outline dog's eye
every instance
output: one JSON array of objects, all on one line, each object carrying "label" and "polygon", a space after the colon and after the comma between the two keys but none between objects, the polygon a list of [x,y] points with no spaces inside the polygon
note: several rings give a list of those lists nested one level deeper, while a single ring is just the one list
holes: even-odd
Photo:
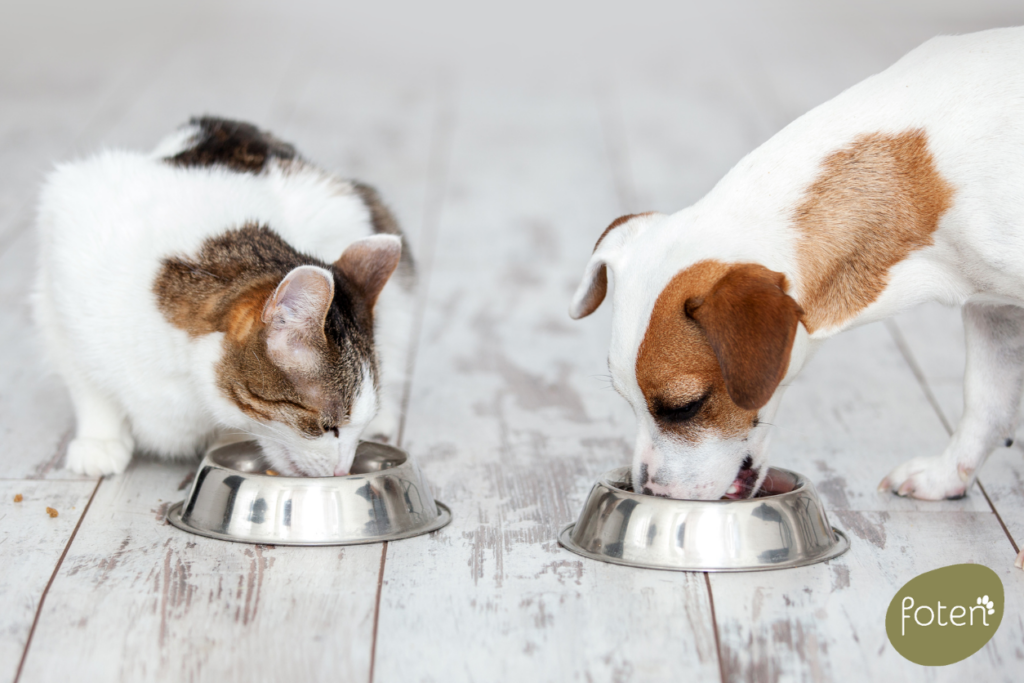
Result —
[{"label": "dog's eye", "polygon": [[660,420],[672,424],[679,424],[690,420],[698,414],[710,395],[710,392],[701,397],[685,404],[676,406],[660,404],[656,406],[654,413],[655,417]]}]

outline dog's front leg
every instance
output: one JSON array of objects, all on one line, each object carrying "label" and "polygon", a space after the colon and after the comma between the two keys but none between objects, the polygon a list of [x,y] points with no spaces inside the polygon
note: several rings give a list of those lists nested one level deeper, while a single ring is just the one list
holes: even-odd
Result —
[{"label": "dog's front leg", "polygon": [[1024,378],[1024,309],[1016,306],[991,306],[969,303],[963,307],[967,353],[964,388],[965,410],[947,447],[941,456],[915,458],[894,469],[879,485],[879,490],[891,490],[900,495],[930,500],[962,497],[975,479],[977,471],[994,448],[1012,444]]}]

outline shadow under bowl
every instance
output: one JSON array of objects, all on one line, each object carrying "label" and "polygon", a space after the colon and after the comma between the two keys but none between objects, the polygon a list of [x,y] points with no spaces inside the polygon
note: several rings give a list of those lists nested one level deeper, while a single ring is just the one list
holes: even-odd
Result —
[{"label": "shadow under bowl", "polygon": [[772,467],[766,477],[764,489],[757,497],[740,500],[679,500],[634,493],[631,486],[629,468],[618,468],[605,473],[591,491],[577,522],[566,527],[559,535],[559,543],[568,550],[591,559],[634,567],[666,570],[720,572],[756,571],[804,566],[837,557],[850,547],[846,536],[829,525],[823,506],[812,484],[797,473]]},{"label": "shadow under bowl", "polygon": [[257,442],[232,437],[217,443],[207,451],[184,501],[170,508],[167,518],[174,526],[192,533],[222,540],[249,543],[283,545],[347,545],[399,540],[440,529],[452,519],[448,508],[434,500],[419,470],[404,451],[384,444],[361,442],[358,447],[351,474],[343,477],[289,477],[267,474],[267,466]]}]

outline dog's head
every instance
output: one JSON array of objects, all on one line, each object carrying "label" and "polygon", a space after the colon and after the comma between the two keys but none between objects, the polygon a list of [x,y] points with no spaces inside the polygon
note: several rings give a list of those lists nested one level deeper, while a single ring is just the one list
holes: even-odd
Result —
[{"label": "dog's head", "polygon": [[756,492],[767,470],[765,453],[767,426],[760,423],[774,412],[778,387],[790,369],[795,339],[801,338],[800,363],[807,334],[799,323],[803,311],[788,293],[785,276],[753,261],[740,248],[716,243],[712,235],[687,236],[676,220],[660,214],[638,214],[617,219],[600,237],[569,311],[576,320],[592,313],[605,298],[610,279],[613,284],[613,323],[608,363],[615,389],[631,404],[639,422],[632,471],[635,491],[683,499],[744,498]]}]

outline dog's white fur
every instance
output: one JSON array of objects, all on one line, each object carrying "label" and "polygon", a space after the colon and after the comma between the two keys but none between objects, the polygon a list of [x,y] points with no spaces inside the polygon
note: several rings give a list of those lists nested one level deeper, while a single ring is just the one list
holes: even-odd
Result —
[{"label": "dog's white fur", "polygon": [[[661,493],[680,498],[716,498],[726,493],[748,453],[764,477],[768,428],[789,378],[798,373],[823,340],[850,327],[882,319],[929,300],[963,307],[967,344],[964,414],[947,448],[940,456],[913,459],[890,472],[880,487],[927,500],[962,496],[990,452],[1013,435],[1024,375],[1024,29],[1012,28],[930,40],[887,70],[864,81],[798,119],[737,164],[710,193],[694,205],[672,215],[643,215],[611,231],[594,252],[570,311],[574,318],[586,313],[586,298],[601,266],[607,266],[614,308],[609,363],[615,387],[632,404],[640,422],[633,467],[665,468]],[[937,171],[954,189],[953,206],[943,213],[932,245],[915,251],[891,269],[884,293],[854,317],[809,335],[801,323],[785,378],[745,440],[683,444],[663,436],[651,416],[636,378],[636,357],[658,295],[677,273],[702,260],[759,264],[786,275],[793,298],[800,303],[802,294],[793,212],[820,171],[823,160],[861,135],[878,133],[896,135],[911,129],[924,130]]]},{"label": "dog's white fur", "polygon": [[392,438],[397,432],[412,295],[395,283],[385,287],[375,307],[376,342],[380,359],[380,402],[368,368],[348,424],[313,441],[280,424],[263,424],[248,417],[216,388],[215,365],[221,357],[221,332],[193,338],[168,322],[159,310],[152,287],[163,257],[196,253],[205,239],[254,220],[269,225],[292,247],[331,263],[351,244],[361,239],[399,241],[394,235],[375,235],[368,209],[354,191],[343,192],[345,183],[313,168],[284,168],[272,161],[261,174],[234,172],[220,167],[178,168],[160,160],[179,151],[196,132],[187,128],[162,141],[151,154],[109,150],[83,161],[61,165],[47,178],[41,197],[38,219],[40,243],[39,269],[34,294],[34,313],[51,363],[69,387],[77,419],[77,434],[68,447],[66,467],[91,476],[123,472],[136,447],[161,456],[191,456],[226,429],[254,434],[266,450],[298,464],[302,472],[326,475],[348,472],[361,432]]}]

